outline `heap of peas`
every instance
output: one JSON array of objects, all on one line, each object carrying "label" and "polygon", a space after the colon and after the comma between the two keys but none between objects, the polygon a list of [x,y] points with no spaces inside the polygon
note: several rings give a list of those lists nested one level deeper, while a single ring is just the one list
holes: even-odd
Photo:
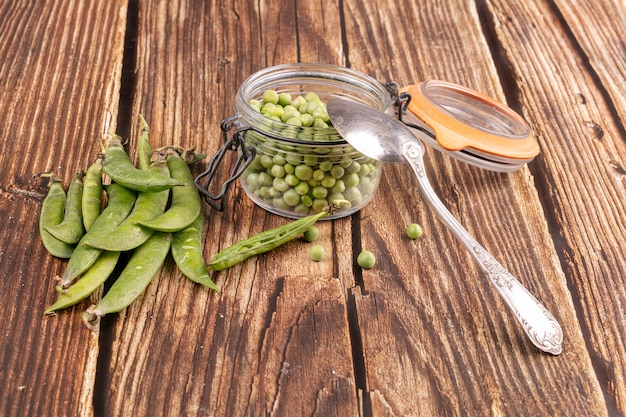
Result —
[{"label": "heap of peas", "polygon": [[334,200],[348,200],[352,207],[359,207],[375,190],[380,172],[375,161],[359,153],[345,142],[331,143],[340,137],[332,127],[325,104],[317,94],[311,92],[294,97],[289,93],[266,90],[260,99],[249,100],[249,104],[268,120],[269,131],[275,130],[276,126],[283,126],[279,136],[297,141],[281,141],[256,133],[249,133],[247,137],[248,144],[256,148],[257,155],[242,177],[242,183],[247,192],[269,206],[282,212],[301,216],[320,212]]},{"label": "heap of peas", "polygon": [[[82,170],[73,177],[66,193],[59,178],[51,174],[49,191],[42,205],[39,223],[42,242],[50,255],[69,259],[63,275],[57,278],[58,299],[44,311],[48,314],[72,306],[91,295],[120,267],[120,274],[103,298],[87,309],[82,318],[92,328],[95,321],[106,314],[120,311],[132,303],[145,289],[160,269],[169,253],[184,276],[213,290],[219,290],[210,277],[203,256],[202,232],[204,219],[200,198],[188,165],[204,157],[191,149],[185,150],[171,146],[154,151],[149,141],[149,127],[141,115],[142,132],[138,143],[139,169],[135,166],[117,138],[113,139],[108,147],[89,167],[85,174]],[[103,173],[111,179],[111,184],[103,185]]]}]

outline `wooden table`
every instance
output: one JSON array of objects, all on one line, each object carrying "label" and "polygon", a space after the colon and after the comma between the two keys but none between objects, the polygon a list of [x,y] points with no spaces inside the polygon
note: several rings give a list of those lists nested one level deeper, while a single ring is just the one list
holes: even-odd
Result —
[{"label": "wooden table", "polygon": [[[626,94],[626,6],[623,1],[441,1],[359,0],[282,2],[258,1],[55,1],[3,0],[0,5],[0,217],[3,240],[0,261],[4,273],[0,288],[0,414],[4,416],[555,416],[626,416]],[[54,282],[67,263],[45,253],[36,226],[47,183],[38,174],[53,171],[67,180],[99,154],[98,140],[113,130],[136,144],[139,113],[150,122],[153,145],[194,145],[211,155],[220,147],[220,120],[234,114],[235,91],[250,74],[274,64],[294,62],[317,62],[347,66],[384,81],[407,85],[430,79],[442,79],[465,85],[506,102],[530,123],[542,149],[538,157],[519,171],[504,175],[472,167],[429,149],[426,156],[427,171],[438,194],[460,222],[559,318],[565,337],[562,355],[544,354],[533,346],[469,254],[418,196],[416,181],[407,165],[386,166],[376,198],[356,215],[318,225],[328,256],[319,264],[308,260],[308,244],[299,240],[213,276],[222,291],[212,292],[183,278],[170,258],[143,295],[124,312],[104,318],[97,333],[82,325],[81,314],[100,294],[52,317],[42,315],[55,298]],[[220,213],[205,205],[205,257],[238,240],[287,221],[254,205],[236,184]],[[355,257],[362,248],[375,252],[378,264],[371,271],[355,267]],[[419,241],[408,241],[403,228],[415,221],[426,231]]]}]

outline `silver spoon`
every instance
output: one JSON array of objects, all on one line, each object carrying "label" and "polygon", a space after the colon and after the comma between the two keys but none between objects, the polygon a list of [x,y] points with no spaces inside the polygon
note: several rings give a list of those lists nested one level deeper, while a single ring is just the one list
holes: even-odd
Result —
[{"label": "silver spoon", "polygon": [[562,353],[563,332],[558,322],[553,316],[528,290],[473,238],[448,210],[435,193],[427,177],[423,161],[424,147],[404,124],[390,116],[373,108],[345,99],[338,98],[328,101],[327,108],[332,124],[344,139],[360,152],[371,158],[388,163],[409,163],[416,175],[422,196],[443,222],[461,241],[479,264],[513,313],[534,345],[543,351],[556,355]]}]

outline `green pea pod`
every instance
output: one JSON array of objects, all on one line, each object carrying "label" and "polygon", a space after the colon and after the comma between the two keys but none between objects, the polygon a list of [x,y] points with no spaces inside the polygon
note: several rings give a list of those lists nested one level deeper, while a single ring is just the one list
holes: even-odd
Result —
[{"label": "green pea pod", "polygon": [[86,245],[82,243],[91,239],[96,239],[112,231],[124,220],[128,217],[134,205],[136,199],[137,193],[118,184],[113,183],[105,187],[108,197],[108,203],[106,207],[94,222],[91,228],[83,237],[77,246],[69,260],[62,277],[57,285],[57,289],[61,291],[70,286],[75,280],[86,272],[99,257],[103,250]]},{"label": "green pea pod", "polygon": [[83,183],[84,171],[79,171],[72,179],[68,188],[67,197],[64,214],[63,221],[59,224],[46,227],[46,231],[58,239],[68,244],[73,245],[77,243],[85,233],[82,216],[82,205]]},{"label": "green pea pod", "polygon": [[74,250],[73,246],[59,240],[49,233],[46,229],[62,222],[67,197],[60,178],[55,175],[50,174],[49,190],[42,204],[39,220],[39,229],[42,242],[47,251],[52,255],[59,258],[69,258],[72,254]]},{"label": "green pea pod", "polygon": [[152,162],[153,149],[150,142],[149,135],[149,127],[147,123],[143,117],[140,114],[139,116],[142,132],[139,138],[138,143],[137,149],[138,153],[138,160],[140,169],[144,170],[148,170]]},{"label": "green pea pod", "polygon": [[82,213],[83,223],[85,231],[89,231],[96,219],[100,214],[102,202],[102,171],[102,157],[98,157],[96,161],[87,169],[84,180],[82,200]]},{"label": "green pea pod", "polygon": [[169,189],[175,186],[185,185],[176,180],[152,170],[139,169],[135,167],[132,161],[122,146],[119,140],[113,139],[106,151],[103,166],[103,170],[113,181],[126,187],[141,192],[158,192]]},{"label": "green pea pod", "polygon": [[103,252],[81,278],[72,285],[60,293],[56,301],[45,310],[44,314],[51,314],[56,311],[62,309],[67,308],[74,305],[88,297],[98,289],[106,280],[110,276],[117,264],[120,254],[119,252]]},{"label": "green pea pod", "polygon": [[[168,202],[170,190],[166,190],[158,192],[141,192],[139,193],[133,209],[126,219],[110,232],[101,236],[92,237],[81,242],[81,245],[87,245],[98,249],[110,251],[126,251],[134,249],[143,244],[154,232],[154,230],[141,226],[137,223],[159,216],[164,212]],[[164,159],[151,164],[150,171],[158,172],[161,175],[168,176],[168,169]]]},{"label": "green pea pod", "polygon": [[170,208],[158,217],[144,221],[137,222],[140,225],[155,230],[166,232],[174,232],[179,231],[190,225],[197,218],[201,211],[201,202],[197,188],[193,185],[193,178],[190,170],[188,166],[181,158],[176,151],[167,156],[167,164],[172,177],[189,185],[187,186],[176,187],[171,190],[171,201]]},{"label": "green pea pod", "polygon": [[142,294],[162,266],[170,248],[171,240],[171,233],[155,232],[147,241],[134,251],[127,264],[109,290],[97,305],[89,307],[83,315],[84,322],[93,329],[96,320],[107,314],[118,312],[129,306],[132,302]]},{"label": "green pea pod", "polygon": [[267,252],[295,238],[303,233],[312,226],[319,220],[328,215],[328,211],[321,211],[321,212],[301,218],[281,226],[260,233],[251,237],[238,242],[220,252],[211,259],[208,265],[208,269],[216,271],[223,270],[239,263],[252,256]]},{"label": "green pea pod", "polygon": [[202,251],[202,231],[204,223],[204,213],[200,213],[192,224],[180,231],[173,233],[171,248],[172,256],[179,270],[188,278],[193,281],[204,285],[213,290],[219,291],[219,287],[212,281],[205,264]]}]

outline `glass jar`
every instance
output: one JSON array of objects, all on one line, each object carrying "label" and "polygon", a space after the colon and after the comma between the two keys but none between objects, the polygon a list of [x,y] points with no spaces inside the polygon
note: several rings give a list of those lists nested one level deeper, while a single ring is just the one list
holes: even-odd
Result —
[{"label": "glass jar", "polygon": [[[240,87],[235,97],[236,125],[253,128],[245,133],[245,146],[255,149],[256,155],[240,177],[240,182],[247,195],[258,205],[273,213],[287,217],[296,218],[318,212],[335,199],[344,199],[350,201],[351,205],[332,214],[327,219],[343,217],[358,211],[372,199],[378,187],[382,169],[382,164],[359,153],[342,138],[332,126],[325,111],[325,103],[335,97],[347,98],[388,113],[393,111],[391,97],[385,86],[373,78],[348,68],[330,65],[297,63],[270,67],[254,73]],[[263,101],[264,92],[269,90],[281,94],[281,109],[260,110],[263,105],[277,98]],[[285,114],[287,102],[293,103],[299,114],[308,114],[312,117],[299,121],[289,120]],[[286,92],[290,100],[285,102]]]}]

